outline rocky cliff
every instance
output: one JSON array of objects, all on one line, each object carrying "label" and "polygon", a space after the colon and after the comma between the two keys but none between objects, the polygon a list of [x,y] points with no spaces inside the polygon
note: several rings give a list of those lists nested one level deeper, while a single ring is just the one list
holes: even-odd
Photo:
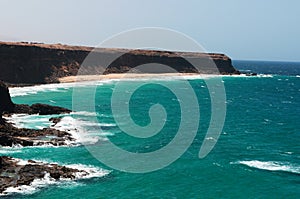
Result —
[{"label": "rocky cliff", "polygon": [[[53,45],[49,44],[32,43],[18,42],[20,43],[8,42],[0,42],[0,67],[1,71],[0,75],[0,79],[8,83],[23,84],[53,83],[58,82],[58,78],[77,75],[78,70],[81,64],[93,49],[92,47],[73,46],[69,46],[58,44]],[[124,73],[139,65],[149,63],[155,63],[166,64],[181,73],[196,73],[200,72],[196,69],[184,59],[181,57],[187,57],[199,60],[203,63],[203,70],[199,71],[202,73],[214,73],[206,66],[205,66],[208,60],[213,60],[221,74],[235,74],[240,73],[232,66],[230,58],[223,54],[188,53],[147,50],[106,49],[97,49],[97,57],[102,59],[103,63],[100,61],[99,66],[109,59],[113,57],[117,57],[113,63],[101,73],[105,74],[112,73]],[[148,72],[154,72],[150,68]]]}]

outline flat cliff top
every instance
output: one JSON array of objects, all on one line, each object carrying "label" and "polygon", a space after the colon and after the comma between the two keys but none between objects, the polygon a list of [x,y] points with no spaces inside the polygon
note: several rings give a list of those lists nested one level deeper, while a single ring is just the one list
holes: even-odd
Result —
[{"label": "flat cliff top", "polygon": [[229,57],[222,53],[214,53],[192,52],[188,52],[172,51],[150,50],[139,49],[105,48],[100,48],[84,46],[75,46],[60,44],[61,43],[53,44],[47,44],[35,42],[6,42],[0,41],[0,46],[5,46],[26,47],[36,47],[40,48],[57,50],[72,51],[85,51],[89,52],[93,50],[100,53],[128,53],[136,55],[152,56],[171,57],[179,57],[177,56],[186,57],[193,57],[197,58],[204,57],[208,57],[208,56],[212,59],[217,59],[226,60],[230,59]]},{"label": "flat cliff top", "polygon": [[79,46],[73,46],[61,44],[60,43],[56,44],[47,44],[35,42],[6,42],[0,41],[0,45],[17,46],[32,47],[36,47],[52,49],[63,50],[76,50],[89,51],[93,50],[93,47]]}]

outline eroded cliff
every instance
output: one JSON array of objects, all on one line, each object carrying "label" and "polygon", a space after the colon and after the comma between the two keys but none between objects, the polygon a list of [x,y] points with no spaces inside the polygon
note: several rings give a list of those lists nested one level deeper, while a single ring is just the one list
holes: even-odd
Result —
[{"label": "eroded cliff", "polygon": [[[85,59],[94,48],[90,47],[74,46],[70,46],[58,44],[53,45],[49,44],[14,42],[0,42],[0,79],[8,83],[23,84],[28,84],[51,83],[58,82],[58,78],[77,75],[79,67]],[[102,73],[104,74],[113,73],[122,73],[127,72],[131,69],[139,65],[149,63],[158,63],[167,65],[181,73],[204,73],[208,74],[215,73],[208,65],[209,60],[213,60],[218,69],[221,74],[236,74],[240,73],[232,66],[231,60],[227,55],[211,53],[210,54],[189,52],[174,52],[147,50],[106,49],[102,48],[97,50],[98,65],[104,64],[106,60],[117,57]],[[202,64],[200,71],[196,69],[182,57],[188,57],[195,60],[199,60]],[[156,72],[150,68],[148,72]]]}]

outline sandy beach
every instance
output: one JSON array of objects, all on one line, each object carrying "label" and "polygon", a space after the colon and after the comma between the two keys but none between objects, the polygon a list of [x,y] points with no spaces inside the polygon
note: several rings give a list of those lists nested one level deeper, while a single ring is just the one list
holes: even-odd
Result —
[{"label": "sandy beach", "polygon": [[161,73],[157,74],[143,73],[113,73],[115,74],[99,75],[86,75],[70,76],[59,78],[59,82],[62,83],[80,82],[87,81],[97,81],[115,79],[141,79],[145,78],[149,79],[154,78],[175,77],[199,77],[199,79],[207,77],[215,76],[219,76],[216,74],[212,74],[214,75],[208,74],[186,73]]}]

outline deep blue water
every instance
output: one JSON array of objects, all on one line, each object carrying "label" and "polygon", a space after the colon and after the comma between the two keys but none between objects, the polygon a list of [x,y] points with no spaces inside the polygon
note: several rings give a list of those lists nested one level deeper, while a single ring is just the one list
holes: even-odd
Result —
[{"label": "deep blue water", "polygon": [[268,61],[253,61],[237,60],[233,60],[233,65],[238,69],[245,72],[251,72],[263,74],[267,74],[284,75],[293,76],[300,75],[300,62],[288,62]]},{"label": "deep blue water", "polygon": [[[82,164],[104,169],[110,171],[108,175],[77,181],[73,183],[64,183],[43,187],[30,194],[15,194],[10,197],[17,198],[300,198],[300,125],[299,121],[300,105],[300,80],[299,75],[300,63],[234,61],[234,66],[241,70],[273,75],[250,77],[223,77],[226,94],[226,102],[227,110],[224,127],[218,140],[212,151],[203,159],[198,159],[198,153],[209,125],[211,114],[211,101],[205,80],[201,79],[188,80],[197,97],[197,101],[200,106],[200,113],[199,128],[196,136],[189,148],[183,154],[180,158],[171,164],[157,171],[136,174],[119,171],[109,167],[94,157],[89,151],[94,145],[88,136],[96,136],[99,140],[96,145],[100,147],[109,139],[116,145],[125,150],[135,153],[144,153],[158,150],[172,141],[178,130],[181,118],[180,102],[172,92],[158,84],[166,81],[173,84],[178,89],[185,90],[181,80],[154,80],[126,81],[122,82],[114,81],[98,83],[95,98],[96,119],[101,128],[93,120],[95,116],[85,112],[67,118],[71,125],[87,130],[85,140],[89,148],[84,146],[55,148],[55,147],[16,148],[12,149],[0,148],[1,153],[18,158],[39,160],[64,164]],[[131,118],[138,125],[145,126],[151,122],[148,112],[152,105],[159,103],[164,107],[168,115],[163,128],[157,135],[149,138],[134,138],[124,133],[116,123],[115,117],[128,117],[124,115],[113,115],[111,101],[112,94],[118,84],[123,84],[125,92],[142,82],[147,84],[134,92],[129,103]],[[37,87],[27,91],[20,89],[11,90],[14,102],[19,103],[45,103],[72,108],[72,102],[73,86],[60,85],[59,86]],[[81,85],[81,95],[77,98],[83,110],[87,110],[91,108],[87,100],[93,84]],[[26,126],[36,127],[42,125],[41,116],[31,116],[18,122]],[[106,151],[108,156],[115,157],[113,151]],[[119,156],[121,164],[129,160]],[[185,131],[192,131],[188,126]]]}]

